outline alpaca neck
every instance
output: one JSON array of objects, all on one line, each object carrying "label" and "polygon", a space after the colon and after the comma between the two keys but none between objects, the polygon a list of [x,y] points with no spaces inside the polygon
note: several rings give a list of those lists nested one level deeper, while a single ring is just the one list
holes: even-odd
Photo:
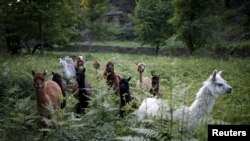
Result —
[{"label": "alpaca neck", "polygon": [[36,100],[38,105],[44,104],[46,100],[45,101],[45,96],[44,89],[37,89],[35,90],[36,96]]},{"label": "alpaca neck", "polygon": [[152,86],[151,90],[150,91],[155,97],[158,93],[159,95],[159,84]]},{"label": "alpaca neck", "polygon": [[143,75],[142,71],[141,73],[140,71],[139,76],[140,83],[142,83]]},{"label": "alpaca neck", "polygon": [[57,82],[60,88],[61,88],[62,94],[65,98],[66,95],[66,92],[62,84],[62,82]]},{"label": "alpaca neck", "polygon": [[191,114],[198,118],[202,118],[203,117],[211,112],[215,104],[216,98],[217,97],[214,97],[209,89],[205,86],[201,87],[196,96],[196,98],[195,100],[189,108],[189,112],[193,113]]},{"label": "alpaca neck", "polygon": [[63,69],[66,70],[67,70],[67,64],[65,64],[67,63],[63,64]]},{"label": "alpaca neck", "polygon": [[113,81],[115,78],[115,73],[114,72],[110,72],[107,76],[107,80],[113,82]]},{"label": "alpaca neck", "polygon": [[120,96],[121,106],[125,106],[126,104],[127,102],[128,104],[131,100],[131,98],[129,90],[125,91],[120,91]]},{"label": "alpaca neck", "polygon": [[159,84],[157,84],[153,86],[152,87],[155,92],[159,92]]},{"label": "alpaca neck", "polygon": [[85,88],[85,79],[82,80],[78,82],[79,88]]}]

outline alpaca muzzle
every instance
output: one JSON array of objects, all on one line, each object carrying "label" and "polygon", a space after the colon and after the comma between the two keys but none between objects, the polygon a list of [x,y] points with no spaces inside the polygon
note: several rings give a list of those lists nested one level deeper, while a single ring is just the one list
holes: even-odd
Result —
[{"label": "alpaca muzzle", "polygon": [[226,92],[227,94],[231,94],[232,92],[232,88],[228,88]]}]

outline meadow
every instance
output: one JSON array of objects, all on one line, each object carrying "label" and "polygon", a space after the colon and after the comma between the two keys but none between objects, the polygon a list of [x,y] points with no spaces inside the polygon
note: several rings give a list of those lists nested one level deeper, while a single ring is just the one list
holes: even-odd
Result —
[{"label": "meadow", "polygon": [[[250,85],[249,81],[250,77],[250,58],[241,59],[239,58],[229,58],[225,60],[221,59],[201,57],[175,57],[157,56],[135,55],[111,53],[97,53],[47,52],[43,57],[35,55],[27,55],[13,56],[6,54],[0,54],[0,67],[1,71],[0,76],[0,124],[1,122],[0,132],[1,140],[58,140],[62,141],[67,140],[207,140],[207,124],[250,124]],[[127,115],[125,118],[119,118],[119,103],[117,102],[119,98],[108,91],[105,82],[102,78],[102,73],[106,64],[110,60],[114,62],[115,67],[115,71],[125,77],[132,77],[130,84],[132,95],[137,98],[137,106],[147,96],[147,92],[136,89],[135,85],[139,77],[135,64],[143,61],[146,65],[146,69],[145,76],[151,77],[150,72],[153,70],[160,75],[160,83],[163,97],[161,98],[170,100],[175,105],[189,105],[194,101],[196,93],[214,69],[223,70],[222,76],[233,88],[233,94],[226,94],[219,98],[211,114],[207,116],[205,120],[201,122],[201,126],[193,131],[187,132],[178,132],[178,124],[170,121],[160,120],[154,121],[146,120],[141,123],[130,113],[136,109],[130,105],[126,105]],[[32,80],[31,70],[42,71],[48,69],[47,79],[51,79],[52,76],[51,71],[62,73],[58,63],[58,59],[70,54],[80,54],[85,56],[86,78],[94,88],[92,100],[86,114],[80,118],[75,118],[74,113],[74,106],[77,101],[72,95],[72,91],[68,91],[66,109],[55,111],[53,118],[49,120],[54,126],[44,138],[42,131],[39,127],[40,118],[35,107],[35,95]],[[98,59],[101,63],[101,69],[97,72],[93,67],[93,61]]]}]

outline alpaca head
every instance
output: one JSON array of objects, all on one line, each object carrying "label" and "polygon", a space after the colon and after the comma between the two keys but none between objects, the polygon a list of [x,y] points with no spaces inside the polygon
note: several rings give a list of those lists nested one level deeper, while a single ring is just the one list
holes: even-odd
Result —
[{"label": "alpaca head", "polygon": [[82,63],[85,59],[84,56],[80,55],[79,57],[78,55],[78,60],[82,61]]},{"label": "alpaca head", "polygon": [[138,63],[137,66],[137,70],[139,73],[143,73],[144,72],[146,67],[144,63]]},{"label": "alpaca head", "polygon": [[211,76],[210,76],[206,82],[204,82],[204,85],[206,85],[208,89],[212,94],[213,96],[218,97],[222,94],[227,93],[229,94],[232,93],[232,88],[228,83],[227,85],[227,81],[222,78],[221,75],[222,71],[219,71],[219,73],[216,69]]},{"label": "alpaca head", "polygon": [[77,60],[77,67],[83,67],[84,65],[84,57],[83,56],[79,56]]},{"label": "alpaca head", "polygon": [[131,79],[131,77],[127,78],[129,79],[121,78],[120,79],[119,84],[119,88],[120,94],[123,94],[129,92],[129,82]]},{"label": "alpaca head", "polygon": [[32,71],[33,79],[33,84],[36,89],[43,89],[45,84],[44,83],[45,80],[45,76],[47,72],[45,70],[43,73],[39,72],[36,73],[33,69]]},{"label": "alpaca head", "polygon": [[152,80],[152,88],[157,88],[155,87],[159,86],[160,80],[160,76],[154,73],[156,72],[152,71],[151,73],[152,77],[151,80],[152,78],[151,82]]},{"label": "alpaca head", "polygon": [[66,66],[67,66],[67,62],[60,58],[59,61],[59,66],[63,68]]},{"label": "alpaca head", "polygon": [[58,83],[62,83],[62,76],[58,73],[56,73],[52,71],[52,76],[53,74],[52,80]]},{"label": "alpaca head", "polygon": [[109,61],[106,66],[106,71],[109,73],[114,72],[114,64],[110,61]]},{"label": "alpaca head", "polygon": [[85,80],[85,73],[86,69],[84,68],[79,70],[78,71],[76,74],[76,79],[78,83],[79,87],[80,89],[80,87],[84,87],[85,86],[81,84],[84,84]]},{"label": "alpaca head", "polygon": [[76,61],[77,60],[77,56],[72,54],[68,56],[71,58],[72,58],[73,61]]},{"label": "alpaca head", "polygon": [[100,67],[100,62],[96,60],[93,62],[93,65],[95,69],[99,69]]}]

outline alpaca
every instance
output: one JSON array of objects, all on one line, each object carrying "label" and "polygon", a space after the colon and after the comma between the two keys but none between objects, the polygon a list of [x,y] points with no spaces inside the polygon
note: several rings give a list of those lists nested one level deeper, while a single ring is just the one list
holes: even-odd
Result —
[{"label": "alpaca", "polygon": [[155,96],[159,96],[157,97],[161,96],[160,89],[160,76],[155,74],[154,72],[151,72],[152,78],[152,86],[149,92],[151,94],[149,95]]},{"label": "alpaca", "polygon": [[71,57],[74,62],[76,62],[77,58],[77,56],[72,54],[73,55],[69,55],[70,59]]},{"label": "alpaca", "polygon": [[86,69],[84,67],[83,69],[78,71],[76,74],[76,78],[78,86],[78,94],[77,92],[74,96],[78,98],[79,102],[76,106],[76,112],[77,114],[81,114],[85,112],[85,110],[88,106],[88,102],[90,101],[90,96],[92,95],[91,88],[90,84],[85,80],[85,73]]},{"label": "alpaca", "polygon": [[146,77],[143,76],[143,72],[144,72],[146,67],[144,63],[138,63],[137,66],[137,70],[139,73],[139,80],[138,80],[136,85],[137,89],[147,89],[145,90],[149,91],[151,86],[151,82],[150,78]]},{"label": "alpaca", "polygon": [[48,118],[50,118],[51,114],[51,106],[55,111],[55,109],[59,109],[61,100],[62,98],[62,92],[60,86],[55,82],[51,80],[49,80],[45,81],[45,77],[46,73],[45,70],[43,73],[37,72],[36,74],[36,72],[32,70],[33,80],[33,84],[35,89],[36,99],[36,107],[38,112],[40,116]]},{"label": "alpaca", "polygon": [[67,79],[67,82],[71,80],[70,79],[74,77],[76,72],[75,68],[73,64],[69,64],[65,61],[60,58],[59,61],[60,66],[62,69],[63,77],[66,81]]},{"label": "alpaca", "polygon": [[96,70],[100,69],[100,62],[96,60],[93,62],[93,65]]},{"label": "alpaca", "polygon": [[[188,129],[192,129],[198,126],[198,120],[202,119],[203,118],[212,111],[214,105],[218,97],[224,93],[228,93],[228,94],[232,92],[232,87],[226,83],[228,82],[221,77],[221,72],[222,71],[218,72],[215,70],[211,76],[204,82],[202,87],[201,87],[196,95],[196,99],[195,100],[191,105],[190,107],[181,107],[173,111],[173,119],[174,121],[178,121],[181,123],[186,123]],[[136,113],[137,114],[139,119],[150,118],[157,119],[161,118],[166,119],[170,119],[170,107],[167,101],[159,99],[153,98],[146,98],[142,103]]]},{"label": "alpaca", "polygon": [[110,61],[109,61],[106,66],[105,70],[103,74],[104,79],[106,79],[106,82],[109,87],[109,89],[113,87],[114,90],[116,95],[120,95],[118,94],[119,84],[119,78],[120,78],[114,71],[114,64]]},{"label": "alpaca", "polygon": [[76,71],[77,71],[84,68],[84,61],[85,61],[83,56],[78,56],[76,64]]},{"label": "alpaca", "polygon": [[127,79],[124,78],[120,79],[119,83],[119,87],[120,101],[120,117],[124,117],[125,111],[123,108],[126,104],[131,102],[131,97],[129,87],[129,82],[131,79],[131,77],[130,77]]},{"label": "alpaca", "polygon": [[102,78],[102,73],[100,71],[100,62],[97,60],[96,59],[93,63],[93,68],[94,66],[95,70],[96,79],[101,80]]},{"label": "alpaca", "polygon": [[65,82],[63,82],[62,77],[61,75],[52,71],[52,76],[53,74],[52,80],[56,82],[60,87],[62,92],[62,94],[64,98],[62,103],[61,104],[61,108],[64,108],[66,105],[66,98],[65,100],[66,96],[67,86]]}]

